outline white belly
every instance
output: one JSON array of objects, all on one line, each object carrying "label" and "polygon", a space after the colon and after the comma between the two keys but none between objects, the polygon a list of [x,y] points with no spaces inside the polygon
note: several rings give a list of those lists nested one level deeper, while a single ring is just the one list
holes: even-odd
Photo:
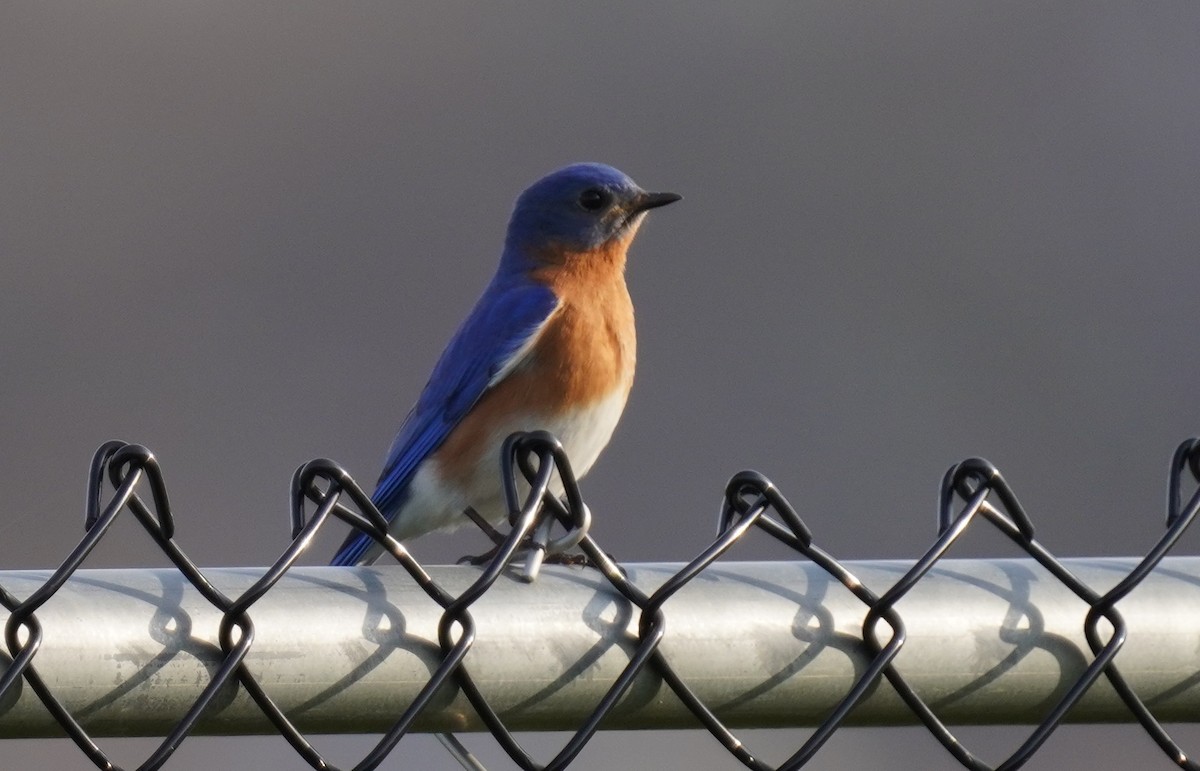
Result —
[{"label": "white belly", "polygon": [[[624,408],[627,398],[627,389],[619,388],[611,396],[572,412],[555,416],[532,416],[505,422],[488,436],[480,458],[463,485],[450,483],[438,466],[436,453],[419,467],[411,482],[409,498],[393,521],[392,532],[401,541],[437,530],[454,530],[470,521],[462,513],[469,505],[490,523],[498,523],[508,516],[501,477],[501,449],[508,436],[517,431],[547,430],[562,442],[576,477],[581,479],[592,466],[610,439]],[[551,486],[555,494],[562,495],[562,485],[556,474]],[[519,488],[523,495],[529,488],[522,484]]]}]

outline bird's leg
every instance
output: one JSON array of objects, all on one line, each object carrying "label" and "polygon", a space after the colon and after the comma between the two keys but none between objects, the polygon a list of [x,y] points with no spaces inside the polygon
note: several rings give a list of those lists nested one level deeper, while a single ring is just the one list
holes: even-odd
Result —
[{"label": "bird's leg", "polygon": [[[598,567],[585,555],[578,552],[566,552],[562,547],[547,549],[553,519],[549,518],[540,523],[534,533],[527,537],[520,548],[530,553],[530,560],[526,563],[525,576],[528,581],[534,580],[542,564],[550,564]],[[457,564],[480,566],[490,563],[502,547],[505,537],[489,523],[472,507],[466,507],[463,513],[493,541],[494,547],[479,555],[465,555],[457,560]],[[586,523],[582,529],[585,534],[588,526]],[[590,512],[588,518],[590,525]]]},{"label": "bird's leg", "polygon": [[505,537],[489,523],[472,507],[468,506],[463,513],[485,533],[497,548],[504,542]]},{"label": "bird's leg", "polygon": [[492,561],[500,550],[505,540],[505,536],[489,523],[472,507],[464,508],[464,514],[484,532],[494,544],[492,548],[479,555],[465,555],[457,560],[457,564],[465,564],[475,566],[484,565]]}]

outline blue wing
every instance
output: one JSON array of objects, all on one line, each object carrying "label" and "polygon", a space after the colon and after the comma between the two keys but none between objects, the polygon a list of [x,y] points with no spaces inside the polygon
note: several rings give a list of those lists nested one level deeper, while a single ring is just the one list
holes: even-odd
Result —
[{"label": "blue wing", "polygon": [[[558,300],[550,288],[523,278],[505,278],[497,275],[444,351],[417,402],[407,416],[391,446],[372,500],[388,520],[392,521],[407,498],[409,485],[420,463],[441,444],[466,413],[498,378],[503,376],[557,308]],[[356,532],[350,534],[330,563],[336,565],[357,565],[374,543],[369,536]]]}]

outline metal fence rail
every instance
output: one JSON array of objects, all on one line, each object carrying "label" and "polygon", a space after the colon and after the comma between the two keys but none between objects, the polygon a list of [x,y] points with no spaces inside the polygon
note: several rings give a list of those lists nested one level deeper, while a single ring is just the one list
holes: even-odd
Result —
[{"label": "metal fence rail", "polygon": [[[483,567],[422,567],[386,531],[386,523],[349,476],[329,460],[303,465],[294,478],[292,540],[275,564],[263,569],[199,569],[176,544],[165,485],[153,456],[143,447],[109,442],[98,451],[91,470],[85,537],[56,571],[0,571],[0,602],[10,611],[4,633],[11,661],[0,661],[0,737],[68,734],[98,768],[115,768],[94,738],[115,735],[163,735],[159,748],[138,768],[160,768],[189,733],[281,733],[309,766],[333,768],[305,738],[305,732],[377,732],[382,738],[355,769],[375,768],[410,731],[487,729],[521,768],[564,768],[599,728],[704,726],[747,768],[770,769],[733,732],[743,727],[814,726],[781,769],[800,768],[842,724],[923,723],[967,769],[992,769],[959,743],[945,723],[1030,723],[1030,737],[996,769],[1021,767],[1062,721],[1138,721],[1178,767],[1200,769],[1168,736],[1160,721],[1194,721],[1200,701],[1200,558],[1164,557],[1200,509],[1200,440],[1185,441],[1171,461],[1167,532],[1145,559],[1057,559],[1040,545],[1028,517],[996,469],[977,458],[952,467],[942,483],[939,538],[917,562],[840,562],[817,547],[805,524],[769,480],[747,471],[729,482],[717,539],[690,564],[616,565],[586,533],[588,515],[559,444],[546,434],[511,437],[502,460],[513,524],[496,556]],[[84,558],[123,511],[136,517],[173,562],[175,570],[79,570]],[[396,564],[374,568],[292,567],[317,530],[333,518],[344,520],[382,542]],[[1030,556],[1020,560],[948,560],[942,556],[968,526],[986,522],[999,529]],[[797,551],[795,563],[714,562],[753,527]],[[565,730],[575,733],[554,758],[535,760],[519,745],[512,730]],[[576,543],[591,564],[546,566],[532,582],[542,554]],[[561,475],[567,491],[562,502],[547,493],[552,473]],[[516,568],[517,554],[533,540],[524,575]],[[548,527],[555,521],[570,532],[555,542]]]},{"label": "metal fence rail", "polygon": [[[816,726],[871,662],[860,639],[866,608],[824,572],[808,563],[732,562],[716,565],[679,592],[664,609],[669,627],[659,650],[694,693],[730,727]],[[393,567],[352,569],[296,567],[254,607],[256,635],[245,665],[301,730],[311,733],[383,732],[426,683],[442,657],[436,638],[441,612],[402,571]],[[1087,606],[1030,560],[945,560],[900,607],[909,636],[895,664],[908,682],[949,721],[992,724],[1037,723],[1047,702],[1080,678],[1092,657],[1082,632]],[[173,570],[82,570],[38,613],[47,637],[36,661],[48,684],[93,736],[164,736],[186,713],[224,657],[217,638],[222,615]],[[628,649],[637,638],[638,610],[589,568],[552,565],[533,584],[502,577],[472,611],[478,636],[464,663],[508,727],[519,730],[571,730],[585,719],[628,662]],[[1200,671],[1200,557],[1168,559],[1120,609],[1131,632],[1120,656],[1120,668],[1136,692],[1156,695],[1156,711],[1164,720],[1183,721],[1200,714],[1200,688],[1177,688]],[[687,728],[696,720],[650,668],[641,672],[605,722],[611,728]],[[196,734],[272,733],[274,728],[246,692],[231,689],[196,727]],[[62,731],[32,691],[24,688],[7,707],[0,729],[5,737],[55,736]],[[464,696],[447,687],[414,724],[416,731],[484,730]],[[914,723],[917,716],[885,685],[866,695],[848,722],[861,725]],[[1086,693],[1069,717],[1075,722],[1128,721],[1131,715],[1110,685],[1102,680]],[[1064,560],[1074,574],[1094,586],[1112,586],[1136,564],[1136,559]],[[625,565],[631,581],[651,593],[683,566],[678,564]],[[867,584],[895,581],[910,565],[878,561],[847,564]],[[205,575],[233,595],[246,590],[257,575],[246,569],[211,569]],[[479,575],[475,567],[438,567],[429,571],[441,586],[461,590]],[[46,574],[7,572],[0,581],[18,591],[36,589]]]}]

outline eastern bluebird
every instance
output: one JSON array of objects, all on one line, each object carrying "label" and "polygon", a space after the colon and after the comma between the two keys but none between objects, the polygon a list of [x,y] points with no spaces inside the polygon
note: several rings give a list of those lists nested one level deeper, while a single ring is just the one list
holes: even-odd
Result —
[{"label": "eastern bluebird", "polygon": [[[441,355],[426,386],[400,428],[388,454],[372,500],[389,521],[392,534],[401,541],[432,531],[454,529],[468,521],[464,513],[470,507],[491,524],[507,517],[499,466],[501,445],[513,431],[548,430],[560,439],[578,477],[584,476],[608,442],[625,405],[634,375],[636,344],[633,309],[624,278],[626,252],[647,211],[681,199],[676,193],[647,193],[622,172],[600,163],[570,164],[537,181],[517,198],[497,271],[474,308]],[[331,562],[336,565],[370,564],[382,550],[368,535],[352,532]]]}]

